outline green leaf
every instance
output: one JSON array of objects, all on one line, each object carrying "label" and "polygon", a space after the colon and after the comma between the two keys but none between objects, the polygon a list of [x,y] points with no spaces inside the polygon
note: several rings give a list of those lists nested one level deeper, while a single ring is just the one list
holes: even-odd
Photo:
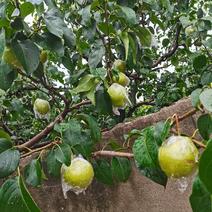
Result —
[{"label": "green leaf", "polygon": [[112,175],[114,179],[118,182],[123,182],[127,181],[131,173],[131,164],[129,159],[125,158],[117,157],[113,157],[112,162],[111,160],[111,165]]},{"label": "green leaf", "polygon": [[32,160],[25,168],[24,171],[24,177],[26,181],[27,184],[31,185],[36,187],[37,186],[41,185],[42,177],[42,168],[39,160],[37,159]]},{"label": "green leaf", "polygon": [[84,141],[82,143],[78,144],[73,147],[73,151],[75,155],[81,155],[85,158],[89,158],[91,157],[94,146],[92,141],[91,141],[90,137],[87,136],[86,138],[84,135]]},{"label": "green leaf", "polygon": [[94,171],[96,179],[101,182],[108,185],[112,185],[114,184],[113,181],[112,173],[110,164],[105,160],[103,159],[95,161],[94,160],[93,165]]},{"label": "green leaf", "polygon": [[206,67],[207,61],[207,59],[205,55],[199,55],[195,57],[193,61],[193,65],[194,69],[198,71],[199,72],[201,72],[201,70],[205,65]]},{"label": "green leaf", "polygon": [[210,71],[206,72],[203,72],[202,76],[201,77],[201,83],[202,85],[206,85],[210,83],[212,83],[212,72]]},{"label": "green leaf", "polygon": [[7,133],[3,130],[0,128],[0,138],[4,138],[10,141],[11,141],[11,139],[8,133]]},{"label": "green leaf", "polygon": [[137,24],[137,22],[136,15],[134,10],[128,7],[123,6],[119,6],[121,13],[119,15],[125,19],[128,24],[132,25]]},{"label": "green leaf", "polygon": [[166,122],[158,122],[154,127],[154,137],[158,145],[160,146],[167,137],[169,134],[171,126],[171,123],[168,121],[164,121]]},{"label": "green leaf", "polygon": [[191,21],[190,21],[188,16],[181,16],[179,19],[180,21],[183,26],[183,28],[185,28],[189,26],[190,24],[191,26]]},{"label": "green leaf", "polygon": [[93,76],[98,78],[102,80],[104,80],[107,74],[107,72],[105,68],[98,68],[94,69],[91,69],[90,72]]},{"label": "green leaf", "polygon": [[62,18],[60,13],[59,12],[56,8],[52,8],[46,12],[44,16],[44,21],[45,19],[46,26],[49,32],[58,37],[62,39],[64,36],[65,43],[70,47],[74,46],[76,41],[75,39],[76,39],[74,34],[72,30],[73,29],[68,28],[66,24],[64,22]]},{"label": "green leaf", "polygon": [[134,159],[135,157],[136,162],[140,164],[144,167],[156,168],[158,165],[158,145],[155,140],[154,138],[153,131],[151,128],[146,128],[143,132],[141,136],[136,139],[134,144],[133,147]]},{"label": "green leaf", "polygon": [[25,41],[21,41],[13,42],[12,47],[11,45],[13,52],[14,50],[15,55],[17,58],[21,63],[24,69],[27,73],[33,73],[37,68],[39,64],[40,60],[40,53],[38,47],[30,40],[23,40]]},{"label": "green leaf", "polygon": [[41,211],[36,204],[30,195],[24,184],[24,183],[21,177],[19,176],[20,177],[16,177],[13,179],[9,179],[1,186],[0,191],[0,211],[5,212],[39,212]]},{"label": "green leaf", "polygon": [[49,174],[55,177],[59,177],[60,175],[60,171],[62,164],[57,160],[56,155],[57,154],[54,150],[54,149],[50,151],[49,152],[46,159],[47,169]]},{"label": "green leaf", "polygon": [[90,90],[93,86],[95,79],[93,75],[89,74],[88,74],[84,76],[83,76],[80,80],[77,87],[72,90],[73,93],[77,93],[86,92]]},{"label": "green leaf", "polygon": [[132,37],[129,33],[128,35],[130,48],[130,54],[132,54],[133,62],[135,65],[136,63],[137,53],[136,42],[136,38]]},{"label": "green leaf", "polygon": [[206,89],[200,94],[200,100],[203,105],[208,111],[212,112],[212,90],[211,88],[209,89],[210,88]]},{"label": "green leaf", "polygon": [[[2,29],[2,31],[0,31],[0,58],[2,58],[5,46],[5,33]],[[0,29],[1,27],[1,23],[0,24]],[[1,19],[0,21],[1,22]]]},{"label": "green leaf", "polygon": [[55,157],[60,163],[65,164],[68,166],[70,165],[72,152],[70,146],[68,144],[64,143],[61,144],[59,144],[55,149],[54,147]]},{"label": "green leaf", "polygon": [[76,45],[76,38],[72,30],[73,29],[66,27],[68,28],[64,28],[63,30],[64,36],[64,40],[66,45],[71,48],[72,47]]},{"label": "green leaf", "polygon": [[125,51],[125,59],[126,61],[128,57],[129,45],[129,41],[128,32],[124,31],[125,32],[121,32],[120,35],[119,35],[124,45]]},{"label": "green leaf", "polygon": [[77,154],[81,154],[86,158],[90,156],[93,149],[93,145],[94,145],[93,141],[91,140],[90,131],[88,130],[83,130],[78,120],[73,119],[69,121],[69,128],[65,130],[65,131],[63,134],[63,138],[64,142],[71,146],[75,152],[73,153]]},{"label": "green leaf", "polygon": [[207,190],[197,175],[193,183],[192,192],[192,193],[190,197],[190,202],[192,209],[193,212],[211,212],[212,210],[212,201],[210,193]]},{"label": "green leaf", "polygon": [[64,132],[63,136],[64,142],[65,142],[71,146],[75,145],[82,142],[80,141],[83,141],[83,136],[81,134],[81,126],[78,120],[73,119],[69,121],[69,126]]},{"label": "green leaf", "polygon": [[101,137],[101,132],[97,122],[91,115],[84,114],[80,114],[76,117],[78,118],[85,121],[88,125],[91,131],[91,138],[95,141],[93,142],[97,142],[100,141]]},{"label": "green leaf", "polygon": [[101,40],[97,40],[93,46],[89,55],[88,62],[90,69],[95,69],[97,66],[102,60],[102,58],[105,54],[105,48]]},{"label": "green leaf", "polygon": [[210,193],[211,195],[212,193],[212,172],[209,170],[212,170],[212,142],[208,142],[208,144],[205,150],[202,154],[199,163],[199,175],[200,179],[203,183],[207,189]]},{"label": "green leaf", "polygon": [[70,147],[67,143],[63,143],[57,146],[48,153],[47,158],[46,160],[47,164],[48,173],[53,176],[55,177],[59,177],[60,175],[60,170],[63,163],[67,165],[68,166],[70,165],[72,152]]},{"label": "green leaf", "polygon": [[211,137],[209,136],[212,135],[212,118],[210,114],[205,114],[201,116],[200,116],[197,121],[197,125],[200,135],[206,140],[207,140]]},{"label": "green leaf", "polygon": [[95,103],[97,111],[101,114],[111,114],[112,112],[112,105],[110,97],[108,93],[105,89],[101,87],[101,88],[98,89],[95,94]]},{"label": "green leaf", "polygon": [[49,32],[60,38],[64,37],[63,36],[63,33],[64,23],[60,16],[59,11],[54,8],[53,8],[46,12],[46,13],[44,17],[44,18],[46,25],[47,28]]},{"label": "green leaf", "polygon": [[12,149],[8,149],[5,151],[0,153],[0,170],[1,170],[0,174],[0,178],[3,178],[8,176],[14,172],[17,168],[19,164],[20,156],[20,152],[18,150],[14,149],[10,148]]},{"label": "green leaf", "polygon": [[144,176],[148,177],[149,178],[155,182],[165,186],[167,182],[167,178],[166,176],[161,170],[159,166],[158,159],[158,146],[157,142],[154,137],[154,132],[152,128],[148,127],[149,128],[145,128],[142,132],[142,135],[136,139],[134,144],[133,147],[133,152],[135,161],[138,168]]},{"label": "green leaf", "polygon": [[99,80],[95,79],[92,86],[89,91],[85,93],[86,97],[91,101],[94,106],[95,104],[95,96],[96,88],[99,82]]},{"label": "green leaf", "polygon": [[25,17],[30,14],[33,13],[34,9],[34,8],[33,4],[29,2],[26,2],[20,5],[20,7],[21,17]]},{"label": "green leaf", "polygon": [[80,11],[80,13],[82,17],[82,19],[81,24],[85,26],[89,24],[90,23],[90,19],[92,15],[91,14],[90,9],[91,11],[91,5],[89,5],[87,6]]},{"label": "green leaf", "polygon": [[136,28],[137,35],[139,38],[142,45],[142,46],[146,47],[150,47],[152,43],[152,35],[150,31],[146,28],[144,27],[140,27],[140,26]]},{"label": "green leaf", "polygon": [[[64,56],[64,47],[62,39],[48,32],[45,33],[41,35],[43,36],[39,36],[35,37],[36,42],[40,45],[46,49],[47,49],[54,52],[60,57]],[[55,45],[52,45],[53,44]]]},{"label": "green leaf", "polygon": [[10,66],[6,64],[0,64],[0,77],[1,81],[0,85],[0,89],[5,90],[5,91],[10,88],[14,80],[17,76],[17,73],[13,70],[12,70]]},{"label": "green leaf", "polygon": [[12,148],[12,142],[9,140],[5,138],[0,138],[0,154],[5,151],[11,148]]},{"label": "green leaf", "polygon": [[103,22],[99,23],[98,26],[99,30],[103,32],[105,34],[110,34],[108,35],[112,34],[116,34],[116,33],[115,29],[114,29],[112,24],[108,23],[110,24]]},{"label": "green leaf", "polygon": [[198,107],[198,106],[200,102],[199,96],[200,96],[202,89],[198,89],[194,90],[191,94],[191,98],[192,106],[194,107]]},{"label": "green leaf", "polygon": [[204,41],[204,45],[208,47],[210,49],[212,49],[212,38],[210,36],[210,38]]},{"label": "green leaf", "polygon": [[171,13],[173,12],[174,7],[172,6],[171,5],[169,0],[160,0],[163,6]]}]

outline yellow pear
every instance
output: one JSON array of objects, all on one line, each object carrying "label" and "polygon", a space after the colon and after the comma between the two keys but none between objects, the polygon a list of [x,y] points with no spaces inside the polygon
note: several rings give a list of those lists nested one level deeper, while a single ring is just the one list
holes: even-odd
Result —
[{"label": "yellow pear", "polygon": [[113,82],[117,83],[123,86],[127,86],[129,84],[130,80],[129,79],[124,73],[120,72],[119,71],[118,76],[113,76],[112,78]]},{"label": "yellow pear", "polygon": [[50,110],[50,106],[48,101],[38,98],[37,98],[34,103],[34,111],[35,111],[40,114],[42,115],[46,115]]},{"label": "yellow pear", "polygon": [[191,138],[184,136],[171,136],[165,141],[159,149],[159,152],[158,157],[160,166],[167,176],[177,178],[184,177],[190,175],[195,169],[197,165],[198,159],[198,150],[192,141]]},{"label": "yellow pear", "polygon": [[82,189],[86,189],[91,183],[93,179],[94,175],[94,171],[92,166],[90,162],[80,157],[75,157],[71,162],[70,166],[64,168],[63,177],[64,180],[69,186],[78,188]]}]

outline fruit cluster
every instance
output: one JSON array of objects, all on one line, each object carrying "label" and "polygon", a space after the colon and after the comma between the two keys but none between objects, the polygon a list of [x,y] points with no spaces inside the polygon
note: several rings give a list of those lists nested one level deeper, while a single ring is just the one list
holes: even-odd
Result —
[{"label": "fruit cluster", "polygon": [[108,89],[108,93],[111,99],[115,114],[119,114],[118,110],[116,109],[120,108],[124,108],[130,101],[128,97],[128,93],[127,92],[126,87],[129,83],[130,82],[129,78],[125,75],[126,68],[126,64],[124,61],[120,60],[115,60],[113,65],[113,69],[115,72],[112,77],[112,84]]}]

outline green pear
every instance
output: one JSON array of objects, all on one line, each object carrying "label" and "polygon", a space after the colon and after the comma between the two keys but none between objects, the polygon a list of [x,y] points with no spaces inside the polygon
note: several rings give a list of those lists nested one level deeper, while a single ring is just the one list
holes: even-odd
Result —
[{"label": "green pear", "polygon": [[115,60],[113,64],[113,69],[115,69],[123,73],[125,73],[126,69],[126,62],[122,60],[118,59],[119,60]]},{"label": "green pear", "polygon": [[198,150],[192,141],[191,138],[184,136],[171,136],[165,141],[159,149],[159,152],[158,157],[160,166],[167,176],[176,178],[185,177],[189,175],[194,171],[197,166],[198,158]]},{"label": "green pear", "polygon": [[92,166],[90,162],[80,157],[75,157],[71,162],[70,166],[64,168],[63,174],[63,178],[64,180],[69,186],[78,188],[82,189],[86,189],[91,183],[93,179],[94,175],[94,171]]},{"label": "green pear", "polygon": [[129,84],[130,80],[129,79],[124,73],[120,72],[119,71],[118,76],[113,76],[112,78],[113,82],[117,83],[123,86],[127,86]]},{"label": "green pear", "polygon": [[129,101],[126,89],[121,85],[117,83],[113,83],[108,89],[107,91],[111,99],[112,103],[113,106],[116,107],[125,107],[126,103],[129,102]]},{"label": "green pear", "polygon": [[38,113],[42,115],[46,115],[50,110],[50,106],[48,101],[38,98],[37,98],[34,103],[34,110]]}]

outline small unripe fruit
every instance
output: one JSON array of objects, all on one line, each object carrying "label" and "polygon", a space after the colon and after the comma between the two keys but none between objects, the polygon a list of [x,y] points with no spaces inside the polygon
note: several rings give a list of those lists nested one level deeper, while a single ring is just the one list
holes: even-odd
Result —
[{"label": "small unripe fruit", "polygon": [[185,33],[188,37],[189,36],[193,35],[197,30],[196,27],[192,26],[188,26],[187,28],[186,26]]},{"label": "small unripe fruit", "polygon": [[50,110],[50,106],[48,101],[38,98],[37,98],[34,103],[34,111],[41,115],[46,115]]},{"label": "small unripe fruit", "polygon": [[121,85],[117,83],[113,83],[108,89],[107,91],[111,99],[112,103],[113,106],[116,107],[124,107],[128,101],[128,98],[126,89]]},{"label": "small unripe fruit", "polygon": [[112,77],[113,82],[117,83],[123,86],[127,86],[129,84],[130,80],[129,79],[124,73],[120,72],[119,71],[118,76],[113,76],[113,79]]},{"label": "small unripe fruit", "polygon": [[47,51],[43,50],[42,50],[40,54],[40,59],[41,63],[45,63],[47,60]]},{"label": "small unripe fruit", "polygon": [[172,136],[166,140],[159,149],[159,152],[158,157],[160,166],[167,176],[176,178],[185,177],[191,174],[195,169],[197,165],[198,159],[198,150],[192,141],[189,137],[181,136]]},{"label": "small unripe fruit", "polygon": [[92,166],[90,162],[80,157],[76,157],[71,161],[71,165],[65,168],[64,167],[63,176],[64,182],[68,184],[70,186],[74,188],[85,189],[90,185],[93,179],[94,175],[94,171]]},{"label": "small unripe fruit", "polygon": [[10,47],[5,47],[3,54],[3,55],[2,59],[8,64],[14,67],[15,68],[23,69],[22,68],[22,66],[18,59],[16,57],[14,53]]},{"label": "small unripe fruit", "polygon": [[113,64],[113,68],[123,73],[125,73],[126,69],[126,62],[122,60],[118,60],[120,59],[116,60],[115,60]]}]

